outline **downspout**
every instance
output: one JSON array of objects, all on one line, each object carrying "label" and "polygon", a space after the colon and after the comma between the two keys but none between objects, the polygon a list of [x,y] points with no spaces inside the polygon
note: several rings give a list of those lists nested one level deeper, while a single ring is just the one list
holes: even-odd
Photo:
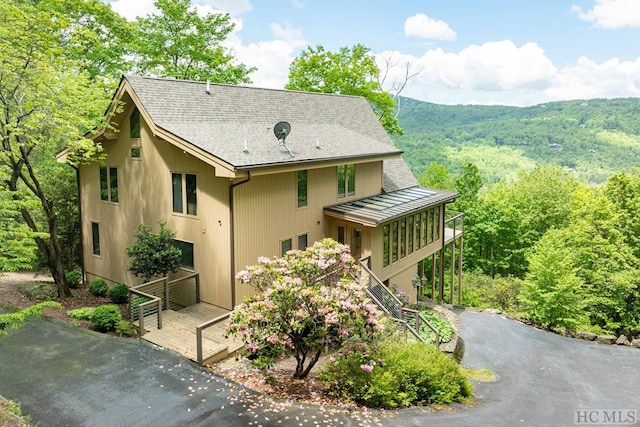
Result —
[{"label": "downspout", "polygon": [[235,272],[234,273],[235,266],[235,243],[234,220],[234,188],[240,185],[247,183],[251,180],[251,172],[250,169],[247,173],[247,179],[233,184],[229,187],[230,223],[230,260],[231,287],[232,307],[235,307],[236,303]]}]

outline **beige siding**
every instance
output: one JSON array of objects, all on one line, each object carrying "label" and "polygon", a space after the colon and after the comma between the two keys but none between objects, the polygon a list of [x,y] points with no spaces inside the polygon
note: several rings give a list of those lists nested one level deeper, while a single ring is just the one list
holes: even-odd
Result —
[{"label": "beige siding", "polygon": [[[128,271],[129,259],[123,250],[133,242],[136,228],[140,224],[151,225],[156,231],[160,220],[165,219],[169,227],[176,231],[176,239],[193,243],[195,270],[201,274],[201,297],[203,301],[231,309],[231,296],[230,275],[228,189],[230,184],[227,178],[216,178],[214,169],[162,140],[154,138],[141,118],[141,139],[129,139],[128,119],[130,108],[123,116],[118,140],[102,142],[107,155],[104,165],[118,168],[118,203],[100,201],[99,164],[80,167],[81,182],[85,264],[85,268],[91,277],[96,276],[131,285],[142,282]],[[191,173],[197,175],[197,216],[172,213],[171,172]],[[99,223],[100,229],[101,256],[92,255],[91,221]],[[141,159],[131,158],[130,150],[132,146],[141,146]]]},{"label": "beige siding", "polygon": [[[282,239],[292,238],[292,248],[297,249],[297,236],[307,233],[309,245],[323,237],[335,237],[335,223],[324,217],[323,212],[324,206],[373,195],[380,194],[382,183],[382,161],[356,164],[356,196],[337,199],[337,171],[335,166],[308,170],[308,206],[297,208],[297,173],[293,172],[256,176],[247,183],[239,186],[235,189],[234,204],[234,222],[236,246],[235,272],[242,270],[245,266],[255,264],[259,256],[280,256]],[[237,283],[236,304],[253,293],[252,287]],[[362,246],[369,245],[369,237],[364,237]]]}]

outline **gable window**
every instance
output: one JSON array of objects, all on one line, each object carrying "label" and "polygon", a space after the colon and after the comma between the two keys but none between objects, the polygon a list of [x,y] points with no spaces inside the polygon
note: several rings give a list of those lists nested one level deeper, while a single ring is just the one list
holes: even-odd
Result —
[{"label": "gable window", "polygon": [[118,202],[118,172],[116,167],[101,166],[99,171],[100,175],[100,197],[102,201]]},{"label": "gable window", "polygon": [[292,250],[292,239],[290,238],[281,241],[281,256],[284,256],[288,251]]},{"label": "gable window", "polygon": [[130,123],[130,137],[133,138],[140,138],[140,119],[139,110],[135,107],[129,118]]},{"label": "gable window", "polygon": [[92,244],[93,254],[96,255],[100,255],[100,241],[99,224],[95,222],[91,222],[92,230]]},{"label": "gable window", "polygon": [[174,239],[172,244],[176,247],[181,250],[180,267],[191,270],[195,269],[194,268],[194,254],[193,243],[183,241]]},{"label": "gable window", "polygon": [[[173,212],[180,213],[185,213],[189,215],[197,215],[197,179],[195,174],[172,173],[172,200]],[[186,205],[186,213],[184,208]]]},{"label": "gable window", "polygon": [[307,206],[307,170],[302,170],[297,172],[297,207],[303,207]]},{"label": "gable window", "polygon": [[337,167],[337,178],[338,198],[343,198],[347,196],[351,196],[355,195],[355,164],[349,164],[347,165],[341,165]]}]

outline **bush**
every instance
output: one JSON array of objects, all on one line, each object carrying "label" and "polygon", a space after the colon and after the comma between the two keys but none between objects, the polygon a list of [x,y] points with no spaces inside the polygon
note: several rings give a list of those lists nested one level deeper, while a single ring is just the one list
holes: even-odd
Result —
[{"label": "bush", "polygon": [[108,286],[105,280],[101,279],[93,279],[89,284],[89,289],[91,293],[95,296],[102,297],[106,296],[106,295],[108,291]]},{"label": "bush", "polygon": [[455,361],[435,347],[419,342],[407,342],[400,339],[386,341],[373,353],[366,351],[359,352],[353,351],[345,352],[332,363],[326,365],[320,374],[327,387],[329,394],[366,406],[388,408],[404,407],[414,404],[447,404],[460,401],[472,395],[473,388]]},{"label": "bush", "polygon": [[82,272],[78,270],[74,270],[66,273],[65,276],[67,283],[68,287],[72,289],[75,289],[79,287],[82,281]]},{"label": "bush", "polygon": [[116,328],[116,333],[120,336],[133,336],[135,335],[137,331],[135,326],[131,321],[125,320],[120,320]]},{"label": "bush", "polygon": [[123,304],[128,302],[129,288],[124,284],[119,284],[111,288],[108,292],[108,296],[114,304]]},{"label": "bush", "polygon": [[90,319],[97,331],[114,331],[122,319],[120,309],[117,305],[111,304],[103,305],[96,308],[92,314]]},{"label": "bush", "polygon": [[67,315],[74,319],[81,320],[90,320],[95,308],[91,307],[84,307],[80,308],[74,309],[67,311]]}]

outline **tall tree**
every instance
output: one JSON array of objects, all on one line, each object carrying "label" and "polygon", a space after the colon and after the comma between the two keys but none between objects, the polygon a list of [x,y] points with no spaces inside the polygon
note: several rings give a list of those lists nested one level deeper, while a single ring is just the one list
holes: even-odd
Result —
[{"label": "tall tree", "polygon": [[222,45],[235,26],[228,14],[219,13],[209,14],[202,17],[190,5],[190,0],[157,0],[153,3],[160,12],[137,20],[138,31],[135,47],[135,53],[137,57],[137,71],[144,74],[162,77],[196,80],[208,80],[219,83],[238,84],[251,82],[249,74],[256,69],[236,62],[232,52]]},{"label": "tall tree", "polygon": [[[107,101],[102,91],[97,91],[79,64],[67,55],[61,41],[70,24],[69,20],[54,11],[43,11],[30,4],[13,0],[0,3],[0,179],[4,182],[14,204],[19,210],[22,221],[32,230],[36,244],[45,257],[53,278],[58,286],[60,295],[67,296],[71,295],[65,279],[61,244],[58,235],[57,215],[51,197],[46,191],[41,170],[41,162],[52,161],[55,152],[73,141],[89,157],[97,148],[82,136],[95,125],[89,121],[105,109]],[[37,210],[28,204],[31,199],[37,202]],[[41,223],[39,217],[45,218]]]},{"label": "tall tree", "polygon": [[380,71],[370,50],[360,43],[351,48],[345,47],[340,48],[338,52],[325,51],[324,46],[308,47],[291,63],[289,70],[289,80],[284,88],[294,90],[362,96],[368,100],[381,123],[389,134],[403,134],[402,130],[395,115],[396,104],[392,95],[382,89],[380,83]]}]

